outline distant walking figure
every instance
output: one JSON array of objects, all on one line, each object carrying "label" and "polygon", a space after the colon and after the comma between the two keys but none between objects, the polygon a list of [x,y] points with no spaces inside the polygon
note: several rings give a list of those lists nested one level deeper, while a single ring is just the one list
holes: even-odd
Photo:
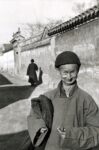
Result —
[{"label": "distant walking figure", "polygon": [[31,63],[28,65],[27,72],[28,77],[29,75],[29,80],[28,80],[31,84],[31,86],[36,85],[38,81],[37,79],[37,75],[36,71],[38,70],[38,67],[36,63],[34,63],[34,59],[31,59]]}]

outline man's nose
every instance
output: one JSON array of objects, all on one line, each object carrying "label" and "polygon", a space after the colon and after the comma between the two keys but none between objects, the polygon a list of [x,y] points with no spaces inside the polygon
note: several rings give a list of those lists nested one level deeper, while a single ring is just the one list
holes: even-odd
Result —
[{"label": "man's nose", "polygon": [[71,79],[71,74],[69,72],[67,75],[68,80],[69,79]]}]

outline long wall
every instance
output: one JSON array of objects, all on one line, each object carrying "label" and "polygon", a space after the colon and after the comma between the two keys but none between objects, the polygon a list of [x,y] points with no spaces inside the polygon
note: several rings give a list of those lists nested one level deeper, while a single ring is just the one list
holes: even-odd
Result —
[{"label": "long wall", "polygon": [[[87,66],[92,66],[99,65],[99,23],[99,19],[96,19],[88,23],[84,24],[80,26],[76,29],[57,35],[55,38],[51,37],[51,41],[48,44],[42,45],[41,46],[28,49],[26,48],[23,52],[22,50],[20,55],[21,59],[21,65],[20,70],[19,72],[24,75],[26,75],[27,67],[30,62],[31,58],[33,58],[39,67],[41,67],[44,73],[47,77],[48,78],[52,79],[57,80],[58,76],[56,73],[58,74],[54,67],[54,62],[56,55],[63,51],[70,50],[68,51],[73,51],[77,53],[81,59],[81,61],[84,67]],[[13,50],[9,52],[3,54],[3,56],[0,56],[0,69],[3,70],[7,70],[14,73],[15,70],[14,65],[15,60],[14,59],[14,55]],[[31,46],[29,44],[28,48]]]},{"label": "long wall", "polygon": [[55,51],[56,55],[61,52],[63,51],[67,51],[67,50],[76,52],[79,56],[81,58],[81,62],[85,65],[97,65],[95,64],[99,65],[99,19],[95,19],[97,20],[94,20],[88,23],[84,24],[80,26],[76,29],[66,32],[56,37],[56,46]]},{"label": "long wall", "polygon": [[44,46],[41,47],[37,48],[36,48],[26,51],[21,52],[21,61],[22,59],[21,64],[21,71],[25,76],[26,74],[28,65],[29,65],[31,59],[33,58],[35,61],[35,63],[39,66],[37,67],[41,67],[43,71],[45,80],[49,79],[48,80],[50,79],[48,78],[53,78],[54,74],[55,74],[54,72],[54,68],[53,64],[54,66],[54,62],[55,56],[54,58],[53,50],[51,46],[52,45],[48,45]]},{"label": "long wall", "polygon": [[13,50],[6,53],[3,53],[0,57],[0,69],[1,73],[3,70],[5,73],[5,71],[10,73],[13,74],[14,74],[14,54]]}]

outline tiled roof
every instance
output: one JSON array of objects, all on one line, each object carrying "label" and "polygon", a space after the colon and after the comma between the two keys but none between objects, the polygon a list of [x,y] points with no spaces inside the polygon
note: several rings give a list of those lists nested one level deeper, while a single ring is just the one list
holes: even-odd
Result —
[{"label": "tiled roof", "polygon": [[50,36],[60,33],[65,32],[69,30],[73,29],[80,25],[82,25],[82,24],[90,21],[98,17],[99,17],[99,6],[95,6],[89,9],[77,16],[59,25],[53,28],[48,31],[48,35]]},{"label": "tiled roof", "polygon": [[4,48],[4,49],[3,53],[13,50],[13,45],[11,44],[3,44]]},{"label": "tiled roof", "polygon": [[50,38],[46,38],[46,39],[38,41],[34,42],[36,43],[32,43],[26,44],[28,43],[24,44],[21,48],[21,51],[25,51],[33,49],[44,46],[49,45],[51,40]]}]

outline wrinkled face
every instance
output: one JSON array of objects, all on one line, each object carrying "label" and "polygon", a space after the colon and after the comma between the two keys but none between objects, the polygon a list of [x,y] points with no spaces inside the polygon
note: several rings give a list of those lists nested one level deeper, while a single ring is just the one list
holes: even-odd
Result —
[{"label": "wrinkled face", "polygon": [[78,68],[77,64],[65,64],[67,65],[62,65],[59,67],[60,77],[61,75],[61,80],[62,80],[64,84],[68,86],[69,85],[71,85],[76,81],[78,73]]}]

